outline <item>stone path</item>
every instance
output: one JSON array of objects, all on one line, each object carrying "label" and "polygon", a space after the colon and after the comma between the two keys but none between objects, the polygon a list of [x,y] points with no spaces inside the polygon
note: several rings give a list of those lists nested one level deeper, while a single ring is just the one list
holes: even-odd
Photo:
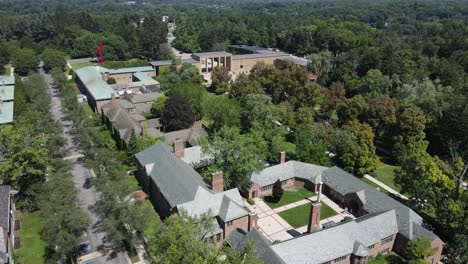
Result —
[{"label": "stone path", "polygon": [[402,198],[408,200],[409,198],[401,194],[397,191],[385,184],[370,175],[366,174],[365,173],[364,178],[368,179],[373,182],[380,186],[382,188],[386,190],[391,193],[401,197]]},{"label": "stone path", "polygon": [[[315,195],[299,201],[273,209],[268,206],[261,198],[254,198],[255,204],[253,205],[246,203],[246,205],[250,211],[256,212],[258,217],[258,228],[261,233],[271,241],[284,241],[301,235],[307,231],[307,226],[300,227],[295,229],[277,214],[279,213],[311,202],[316,200],[317,196]],[[322,193],[322,197],[321,201],[337,212],[337,215],[319,221],[322,225],[330,221],[339,222],[345,218],[343,217],[349,216],[355,218],[350,214],[346,213],[343,209],[324,195]]]}]

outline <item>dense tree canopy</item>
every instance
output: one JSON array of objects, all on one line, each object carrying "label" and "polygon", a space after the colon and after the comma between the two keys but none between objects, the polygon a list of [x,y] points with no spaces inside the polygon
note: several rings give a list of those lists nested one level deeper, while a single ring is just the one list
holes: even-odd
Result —
[{"label": "dense tree canopy", "polygon": [[163,126],[167,132],[189,128],[195,120],[195,115],[192,110],[191,106],[180,96],[175,94],[171,94],[165,104],[161,116],[160,121]]}]

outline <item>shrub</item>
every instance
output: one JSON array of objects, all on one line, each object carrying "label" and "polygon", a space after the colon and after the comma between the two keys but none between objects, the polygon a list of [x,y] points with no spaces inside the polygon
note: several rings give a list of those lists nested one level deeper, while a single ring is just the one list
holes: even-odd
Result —
[{"label": "shrub", "polygon": [[247,201],[250,205],[254,205],[255,203],[255,202],[252,198],[248,198]]}]

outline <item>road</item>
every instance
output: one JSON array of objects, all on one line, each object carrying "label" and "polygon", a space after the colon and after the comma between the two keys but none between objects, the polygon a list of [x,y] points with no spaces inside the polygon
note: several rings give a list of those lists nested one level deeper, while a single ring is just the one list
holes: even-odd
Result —
[{"label": "road", "polygon": [[[68,160],[73,163],[72,170],[73,180],[78,193],[78,200],[81,210],[89,215],[90,223],[87,229],[87,236],[93,251],[101,250],[104,246],[103,239],[105,234],[101,232],[96,231],[94,227],[99,220],[95,214],[89,209],[97,202],[98,194],[94,187],[86,188],[85,182],[87,178],[91,177],[90,171],[76,158],[82,155],[77,144],[74,140],[73,136],[71,132],[72,123],[65,119],[62,109],[58,90],[54,88],[52,84],[53,80],[51,76],[43,71],[42,67],[39,71],[44,78],[48,86],[48,92],[51,97],[51,112],[55,121],[63,126],[63,136],[66,140],[66,144],[63,148],[67,150]],[[119,252],[105,255],[94,259],[96,264],[105,263],[125,264],[130,263],[130,260],[125,252]]]}]

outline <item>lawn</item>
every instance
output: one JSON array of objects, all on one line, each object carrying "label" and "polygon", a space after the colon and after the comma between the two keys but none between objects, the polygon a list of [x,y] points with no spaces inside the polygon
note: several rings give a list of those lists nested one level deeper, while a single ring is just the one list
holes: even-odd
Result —
[{"label": "lawn", "polygon": [[40,217],[39,211],[31,213],[19,213],[17,218],[21,220],[21,230],[19,231],[20,235],[21,244],[21,248],[16,251],[16,256],[18,261],[22,263],[37,264],[44,263],[43,254],[44,256],[45,248],[44,241],[41,240],[40,235],[41,228]]},{"label": "lawn", "polygon": [[126,180],[129,187],[132,192],[135,191],[139,190],[141,189],[136,178],[132,175],[134,174],[130,174],[130,175],[126,177]]},{"label": "lawn", "polygon": [[[298,228],[303,226],[308,225],[309,221],[310,209],[311,205],[312,204],[308,203],[303,205],[278,213],[278,215],[295,228]],[[337,214],[336,212],[324,203],[321,203],[321,212],[320,219],[322,220]]]},{"label": "lawn", "polygon": [[382,182],[398,192],[400,192],[401,189],[394,184],[395,172],[396,169],[400,168],[399,166],[387,165],[376,169],[373,175],[376,179]]},{"label": "lawn", "polygon": [[72,67],[74,71],[75,71],[81,68],[89,66],[94,66],[97,64],[89,61],[81,61],[79,62],[71,62],[70,64]]},{"label": "lawn", "polygon": [[145,231],[144,232],[144,237],[147,239],[155,235],[157,229],[161,222],[161,221],[158,214],[155,211],[150,201],[149,200],[145,200],[143,206],[151,211],[150,215],[148,219],[148,225]]},{"label": "lawn", "polygon": [[277,208],[281,206],[296,202],[312,196],[314,195],[314,192],[310,191],[305,188],[301,187],[292,189],[285,189],[282,197],[279,202],[275,203],[272,200],[272,196],[264,196],[263,199],[268,205],[271,209]]}]

